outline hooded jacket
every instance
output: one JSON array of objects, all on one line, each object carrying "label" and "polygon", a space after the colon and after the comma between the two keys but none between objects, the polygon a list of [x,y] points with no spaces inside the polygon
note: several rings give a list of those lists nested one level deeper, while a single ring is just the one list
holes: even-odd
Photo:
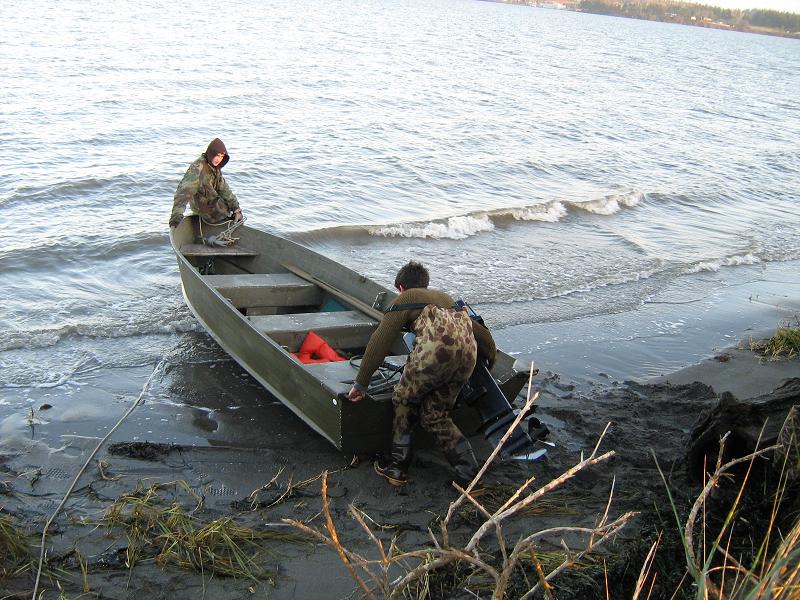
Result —
[{"label": "hooded jacket", "polygon": [[[222,174],[221,170],[227,163],[230,157],[224,144],[218,137],[210,142],[206,151],[189,166],[174,195],[174,201],[171,216],[182,215],[188,202],[192,211],[212,222],[219,222],[225,220],[230,212],[240,208],[236,197],[230,189]],[[225,156],[218,167],[214,167],[210,161],[221,152]]]}]

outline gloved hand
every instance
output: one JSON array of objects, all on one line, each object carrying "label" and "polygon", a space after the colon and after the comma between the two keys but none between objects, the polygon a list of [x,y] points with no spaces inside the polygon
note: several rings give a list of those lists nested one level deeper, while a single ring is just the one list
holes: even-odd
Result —
[{"label": "gloved hand", "polygon": [[234,210],[233,214],[234,222],[239,222],[243,220],[243,216],[242,213],[241,208],[238,208]]},{"label": "gloved hand", "polygon": [[174,228],[178,226],[184,218],[183,214],[174,214],[170,217],[169,222],[169,226]]}]

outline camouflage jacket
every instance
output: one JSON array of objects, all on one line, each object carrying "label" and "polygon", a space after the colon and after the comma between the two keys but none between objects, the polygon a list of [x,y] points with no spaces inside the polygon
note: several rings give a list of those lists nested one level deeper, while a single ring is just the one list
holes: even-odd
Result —
[{"label": "camouflage jacket", "polygon": [[[372,334],[364,353],[359,371],[355,380],[355,388],[366,389],[369,384],[371,376],[389,353],[395,340],[405,330],[413,331],[413,324],[422,311],[418,309],[406,309],[408,310],[387,311],[376,329]],[[445,292],[428,288],[412,288],[404,291],[396,297],[392,304],[433,304],[442,308],[451,308],[454,303],[453,298]],[[490,331],[479,323],[473,321],[473,332],[477,345],[478,354],[488,359],[490,363],[494,363],[496,356],[496,345]]]},{"label": "camouflage jacket", "polygon": [[186,204],[197,214],[202,216],[213,222],[218,222],[226,219],[229,212],[239,208],[238,201],[225,180],[220,169],[214,167],[208,162],[204,153],[189,166],[175,193],[172,211],[172,215],[183,214]]}]

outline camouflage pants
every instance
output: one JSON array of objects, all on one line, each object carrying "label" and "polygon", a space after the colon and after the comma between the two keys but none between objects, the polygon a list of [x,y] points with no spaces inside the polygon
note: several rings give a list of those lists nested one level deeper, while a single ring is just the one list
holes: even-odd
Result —
[{"label": "camouflage pants", "polygon": [[477,349],[470,318],[465,311],[455,311],[427,305],[415,322],[416,340],[400,379],[394,390],[393,397],[394,418],[393,423],[393,440],[411,432],[418,418],[423,429],[433,434],[439,446],[446,451],[452,450],[464,437],[452,420],[450,414],[461,389],[472,373],[477,359]]}]

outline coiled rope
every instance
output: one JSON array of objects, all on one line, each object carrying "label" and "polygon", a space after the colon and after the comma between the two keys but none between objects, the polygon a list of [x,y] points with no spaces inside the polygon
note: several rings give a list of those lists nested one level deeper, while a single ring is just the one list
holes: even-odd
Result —
[{"label": "coiled rope", "polygon": [[[200,216],[199,221],[200,235],[204,245],[208,246],[223,247],[231,246],[241,238],[233,238],[233,232],[245,223],[246,218],[242,215],[241,219],[237,221],[232,219],[218,223],[211,223],[206,221]],[[212,235],[207,238],[203,236],[202,227],[204,222],[207,225],[213,225],[218,226],[225,225],[226,227],[223,231],[215,235]]]}]

